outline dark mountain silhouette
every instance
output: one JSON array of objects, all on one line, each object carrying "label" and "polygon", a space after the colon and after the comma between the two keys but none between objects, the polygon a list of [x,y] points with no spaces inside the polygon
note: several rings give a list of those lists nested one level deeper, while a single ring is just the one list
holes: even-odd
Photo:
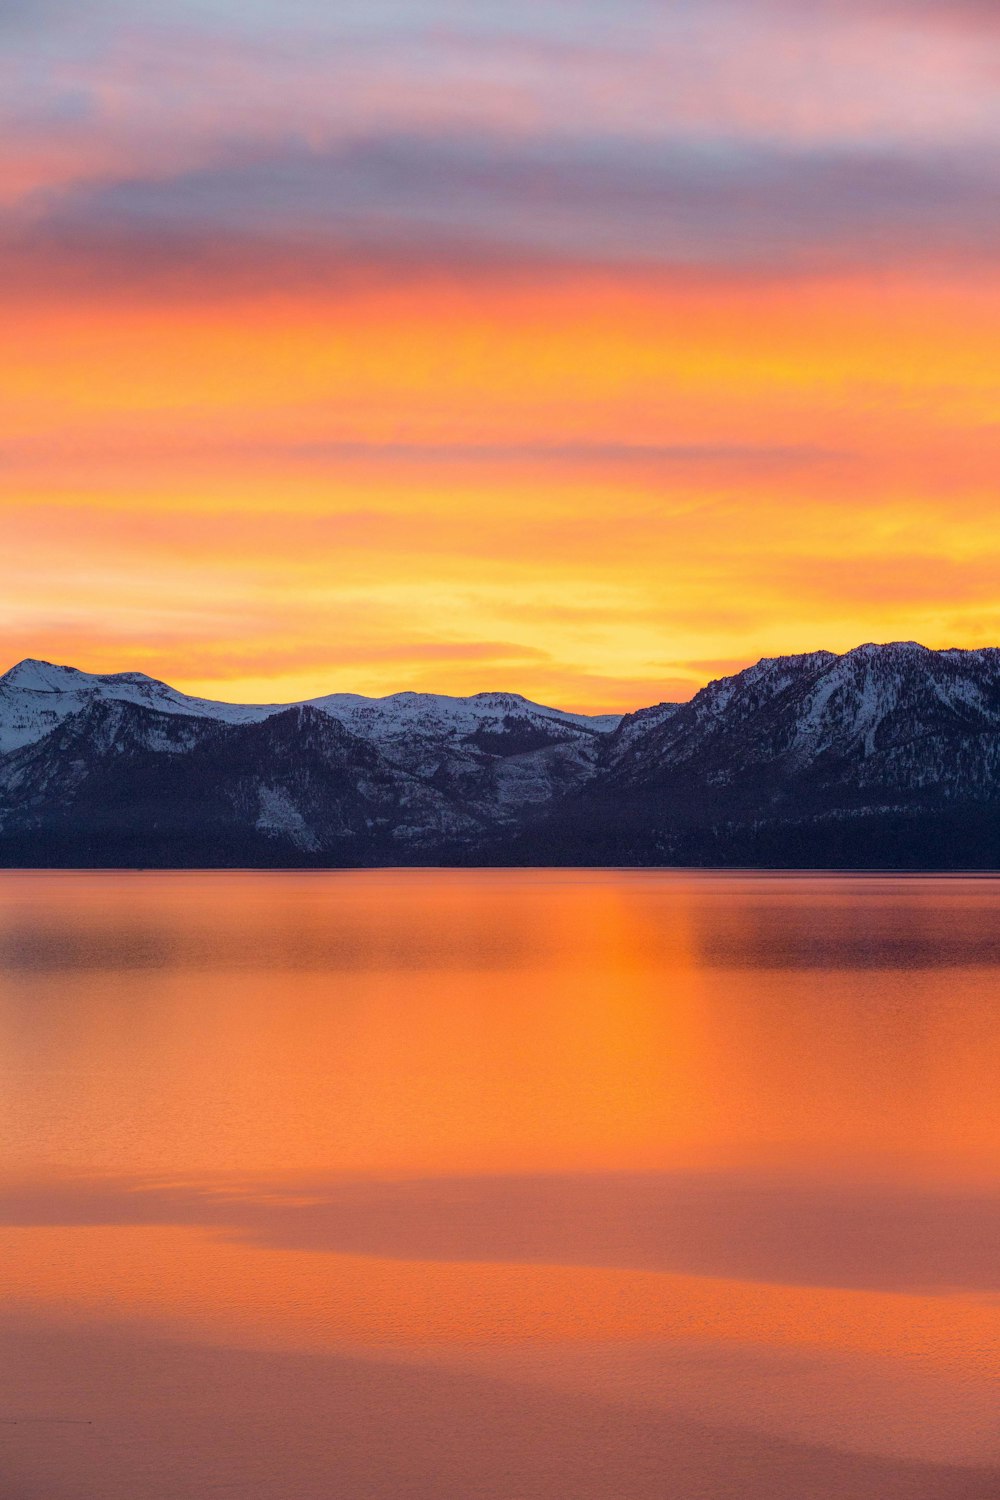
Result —
[{"label": "dark mountain silhouette", "polygon": [[187,697],[138,673],[99,677],[29,660],[0,678],[0,861],[7,865],[156,866],[459,864],[663,864],[889,868],[1000,867],[1000,649],[930,651],[911,642],[771,659],[707,686],[685,705],[662,704],[625,717],[568,715],[507,693],[460,699],[405,693],[377,701],[341,694],[293,706],[217,704]]}]

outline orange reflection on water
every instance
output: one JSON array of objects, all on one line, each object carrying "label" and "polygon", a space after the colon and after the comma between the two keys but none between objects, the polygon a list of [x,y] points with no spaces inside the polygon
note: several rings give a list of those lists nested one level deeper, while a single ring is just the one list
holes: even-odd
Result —
[{"label": "orange reflection on water", "polygon": [[177,1334],[250,1347],[326,1349],[356,1347],[619,1341],[707,1341],[767,1348],[808,1348],[916,1362],[920,1367],[996,1377],[1000,1352],[1000,1304],[979,1297],[906,1295],[656,1274],[597,1267],[407,1261],[250,1249],[185,1228],[60,1228],[9,1230],[1,1235],[8,1295],[70,1319],[140,1319]]},{"label": "orange reflection on water", "polygon": [[[511,1494],[571,1500],[726,1500],[735,1492],[749,1500],[985,1500],[996,1492],[995,1380],[1000,1369],[1000,1123],[993,1099],[1000,1060],[1000,881],[688,874],[653,872],[412,872],[307,874],[37,874],[0,876],[0,1257],[6,1301],[0,1345],[13,1378],[0,1374],[0,1406],[21,1413],[13,1489],[63,1500],[201,1500],[227,1484],[255,1500],[294,1494],[509,1500]],[[61,1448],[43,1423],[69,1412]]]},{"label": "orange reflection on water", "polygon": [[[685,1139],[697,1048],[696,972],[681,953],[666,986],[644,968],[627,907],[597,886],[558,878],[545,885],[453,877],[231,877],[167,876],[128,880],[96,876],[81,889],[52,877],[73,895],[53,918],[48,880],[35,877],[5,911],[4,941],[17,960],[2,982],[7,1046],[30,1060],[11,1111],[33,1122],[22,1149],[59,1166],[148,1170],[328,1168],[351,1171],[511,1170],[528,1166],[596,1166],[655,1160],[673,1139]],[[57,1125],[70,1099],[72,1128]]]},{"label": "orange reflection on water", "polygon": [[999,888],[993,881],[804,879],[559,872],[439,873],[311,875],[34,875],[0,880],[0,1114],[10,1171],[40,1167],[95,1171],[304,1171],[419,1173],[648,1169],[702,1162],[995,1180],[1000,1153],[1000,1117],[993,1104],[1000,1049],[995,1003],[1000,947],[994,931]]}]

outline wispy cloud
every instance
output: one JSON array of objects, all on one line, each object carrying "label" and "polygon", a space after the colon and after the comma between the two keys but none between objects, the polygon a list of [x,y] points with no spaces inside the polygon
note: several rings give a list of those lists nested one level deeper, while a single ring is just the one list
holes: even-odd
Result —
[{"label": "wispy cloud", "polygon": [[437,268],[456,276],[511,269],[549,275],[563,267],[668,268],[791,275],[948,263],[995,264],[1000,248],[1000,173],[994,153],[908,155],[878,151],[772,151],[724,142],[653,147],[582,141],[514,146],[484,139],[379,137],[323,152],[298,146],[257,160],[172,176],[94,185],[49,195],[0,224],[0,253],[7,281],[53,285],[153,285],[181,276],[194,287],[235,277],[250,285],[281,287],[325,280],[409,279]]}]

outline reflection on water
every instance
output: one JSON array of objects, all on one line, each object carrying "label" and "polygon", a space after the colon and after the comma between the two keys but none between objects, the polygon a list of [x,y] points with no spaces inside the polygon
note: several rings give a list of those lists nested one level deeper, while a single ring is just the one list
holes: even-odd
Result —
[{"label": "reflection on water", "polygon": [[7,1296],[0,1322],[0,1481],[9,1500],[199,1500],[227,1488],[247,1499],[432,1500],[801,1500],[986,1500],[1000,1483],[995,1384],[1000,1364],[1000,1008],[1000,883],[988,879],[681,875],[649,872],[367,872],[343,874],[36,874],[0,876],[0,1254]]}]

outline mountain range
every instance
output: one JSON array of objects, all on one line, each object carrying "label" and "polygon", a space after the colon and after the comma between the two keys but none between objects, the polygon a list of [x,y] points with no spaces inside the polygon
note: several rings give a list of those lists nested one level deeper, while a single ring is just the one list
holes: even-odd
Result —
[{"label": "mountain range", "polygon": [[190,697],[140,673],[96,675],[35,660],[23,661],[0,678],[0,864],[11,866],[364,866],[426,864],[579,864],[871,868],[995,868],[1000,866],[1000,648],[931,650],[908,642],[773,658],[709,684],[685,704],[664,703],[624,716],[566,714],[511,693],[487,692],[464,698],[406,692],[376,700],[342,693],[291,705],[235,705]]}]

